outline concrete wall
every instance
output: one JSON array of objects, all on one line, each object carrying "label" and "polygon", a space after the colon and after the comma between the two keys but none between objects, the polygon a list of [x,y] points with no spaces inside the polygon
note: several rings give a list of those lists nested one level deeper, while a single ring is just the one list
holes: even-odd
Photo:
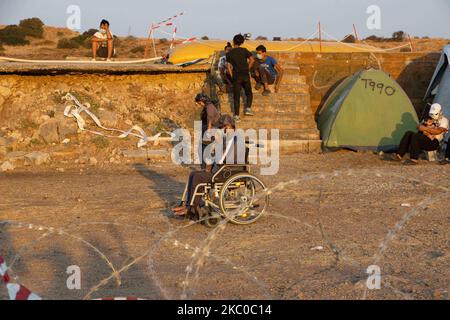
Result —
[{"label": "concrete wall", "polygon": [[440,56],[440,53],[321,53],[273,53],[273,56],[280,60],[280,63],[286,63],[299,65],[301,74],[306,76],[307,82],[310,86],[311,102],[313,113],[322,106],[330,92],[334,89],[341,80],[363,68],[367,68],[371,67],[381,69],[390,74],[394,77],[406,92],[412,101],[417,111],[421,113],[424,104],[422,100],[432,76]]}]

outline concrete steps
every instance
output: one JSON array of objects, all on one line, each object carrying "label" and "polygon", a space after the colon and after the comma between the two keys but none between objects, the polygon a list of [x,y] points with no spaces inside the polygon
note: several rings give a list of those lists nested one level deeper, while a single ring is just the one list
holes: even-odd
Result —
[{"label": "concrete steps", "polygon": [[[311,105],[309,87],[306,82],[306,77],[300,75],[300,70],[298,66],[283,65],[284,73],[281,84],[277,93],[274,92],[273,86],[271,86],[272,95],[266,96],[262,96],[262,89],[258,91],[253,89],[253,101],[252,110],[255,116],[244,116],[243,111],[245,98],[243,97],[241,103],[241,121],[237,126],[241,129],[268,129],[268,141],[258,141],[270,148],[271,144],[271,129],[277,129],[279,134],[279,144],[281,153],[285,154],[290,153],[317,153],[321,151],[321,146],[320,133],[316,125],[311,109]],[[233,98],[231,94],[222,94],[219,98],[223,113],[232,113]],[[252,88],[256,85],[252,79]]]}]

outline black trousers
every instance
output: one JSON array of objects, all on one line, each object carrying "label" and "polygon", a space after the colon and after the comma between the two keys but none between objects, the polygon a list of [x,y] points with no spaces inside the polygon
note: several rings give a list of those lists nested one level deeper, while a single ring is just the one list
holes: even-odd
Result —
[{"label": "black trousers", "polygon": [[447,143],[446,152],[445,158],[448,159],[450,159],[450,138]]},{"label": "black trousers", "polygon": [[256,60],[251,70],[252,76],[255,80],[258,83],[271,85],[275,83],[275,77],[265,68],[261,66],[260,62]]},{"label": "black trousers", "polygon": [[410,132],[406,132],[400,143],[398,154],[403,157],[406,153],[410,152],[410,158],[416,160],[418,159],[420,154],[421,150],[430,151],[436,151],[439,147],[439,141],[436,139],[431,141],[428,137],[421,133],[417,133],[409,131]]},{"label": "black trousers", "polygon": [[203,170],[201,171],[192,171],[189,177],[186,198],[186,205],[194,209],[199,205],[201,200],[201,196],[196,196],[193,203],[193,206],[191,207],[190,204],[193,197],[196,186],[200,184],[201,183],[206,183],[211,181],[212,177],[212,173]]},{"label": "black trousers", "polygon": [[249,74],[243,75],[235,74],[233,80],[233,92],[234,104],[234,108],[233,112],[235,116],[239,116],[240,112],[240,96],[241,90],[243,87],[246,97],[246,104],[245,108],[250,109],[252,105],[253,99],[253,95],[251,85],[250,78]]}]

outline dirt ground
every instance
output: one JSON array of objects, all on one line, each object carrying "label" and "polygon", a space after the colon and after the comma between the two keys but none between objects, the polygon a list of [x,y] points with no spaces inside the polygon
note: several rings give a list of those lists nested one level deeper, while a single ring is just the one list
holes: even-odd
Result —
[{"label": "dirt ground", "polygon": [[[213,229],[188,221],[174,218],[168,208],[177,202],[190,168],[163,163],[125,165],[101,169],[91,166],[67,167],[62,173],[50,165],[41,169],[26,168],[0,175],[0,251],[11,268],[10,273],[15,279],[46,299],[82,299],[129,296],[154,299],[448,299],[449,281],[449,237],[450,215],[448,204],[450,193],[450,167],[424,162],[418,167],[406,167],[394,162],[379,160],[376,154],[330,153],[329,154],[284,156],[281,160],[279,175],[263,178],[272,192],[269,210],[255,225],[243,226],[229,224]],[[382,287],[378,290],[367,290],[367,268],[372,265],[380,266]],[[66,283],[68,278],[67,267],[78,265],[81,271],[81,290],[68,290]],[[0,290],[0,299],[8,299],[6,291],[3,286]]]}]

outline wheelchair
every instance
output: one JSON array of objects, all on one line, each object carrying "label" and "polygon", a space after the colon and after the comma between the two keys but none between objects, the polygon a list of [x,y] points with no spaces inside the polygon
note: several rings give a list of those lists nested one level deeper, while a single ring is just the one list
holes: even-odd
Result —
[{"label": "wheelchair", "polygon": [[[211,181],[207,183],[202,183],[196,186],[190,205],[192,206],[195,198],[199,195],[202,199],[202,205],[197,210],[195,218],[202,221],[205,226],[212,228],[218,225],[222,219],[226,219],[231,222],[238,225],[247,225],[256,222],[265,212],[269,204],[269,195],[265,184],[257,177],[251,174],[249,165],[227,164],[223,164],[212,177]],[[186,200],[186,189],[185,191],[182,202]]]}]

